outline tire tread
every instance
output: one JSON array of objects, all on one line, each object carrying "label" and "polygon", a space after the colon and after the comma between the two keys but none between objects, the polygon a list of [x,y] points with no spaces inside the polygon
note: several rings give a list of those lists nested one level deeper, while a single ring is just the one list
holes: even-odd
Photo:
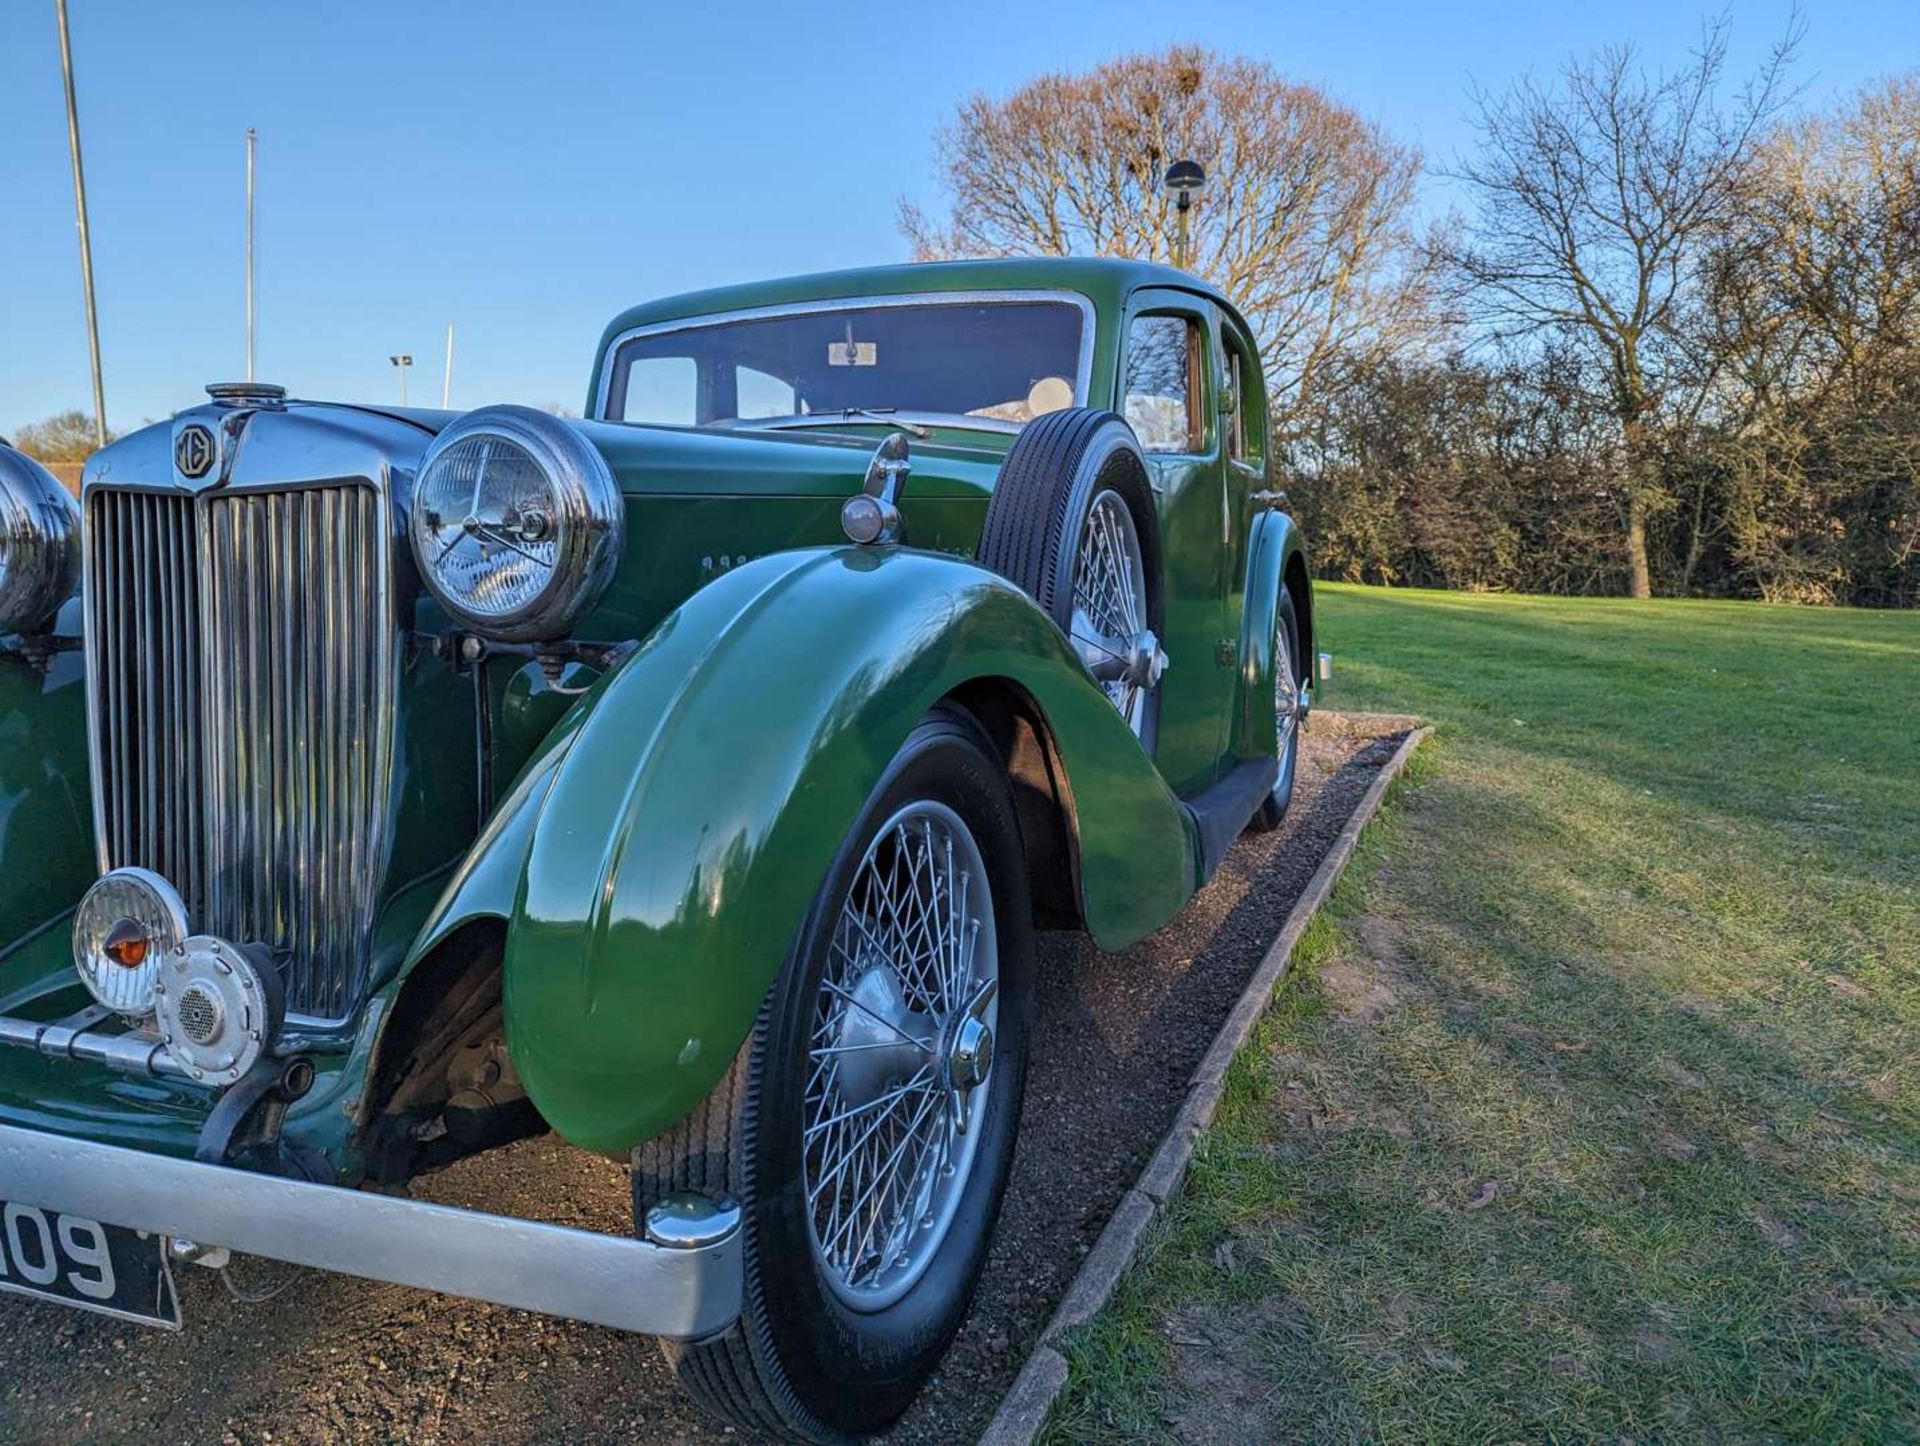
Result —
[{"label": "tire tread", "polygon": [[[788,1387],[768,1340],[749,1338],[765,1334],[753,1325],[764,1318],[764,1293],[756,1251],[743,1251],[747,1310],[726,1332],[710,1340],[691,1343],[661,1342],[662,1352],[684,1388],[704,1408],[723,1419],[782,1441],[813,1442],[839,1438],[809,1414]],[[748,1196],[754,1105],[748,1081],[766,1020],[767,1007],[728,1072],[694,1110],[671,1129],[638,1147],[632,1156],[636,1225],[643,1225],[647,1206],[675,1190],[743,1200]]]},{"label": "tire tread", "polygon": [[1075,408],[1045,415],[1026,426],[1010,451],[991,497],[977,554],[978,560],[1026,591],[1064,628],[1071,623],[1071,597],[1058,596],[1072,581],[1059,577],[1060,563],[1072,553],[1061,545],[1073,489],[1060,483],[1074,475],[1097,429],[1114,414],[1093,409]]}]

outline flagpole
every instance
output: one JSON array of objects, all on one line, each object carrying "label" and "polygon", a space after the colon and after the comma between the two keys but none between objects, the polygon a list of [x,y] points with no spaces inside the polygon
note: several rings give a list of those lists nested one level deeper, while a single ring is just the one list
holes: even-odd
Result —
[{"label": "flagpole", "polygon": [[88,332],[97,445],[104,448],[107,442],[103,382],[88,213],[66,0],[55,0],[60,42],[68,123],[71,162],[76,198],[77,221]]}]

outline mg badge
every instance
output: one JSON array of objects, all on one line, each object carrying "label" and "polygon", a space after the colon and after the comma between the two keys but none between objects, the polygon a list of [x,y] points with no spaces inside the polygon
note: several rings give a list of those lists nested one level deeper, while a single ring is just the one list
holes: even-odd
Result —
[{"label": "mg badge", "polygon": [[203,479],[212,469],[216,455],[216,444],[212,432],[204,425],[193,423],[183,428],[175,439],[174,456],[176,466],[182,476],[189,480]]}]

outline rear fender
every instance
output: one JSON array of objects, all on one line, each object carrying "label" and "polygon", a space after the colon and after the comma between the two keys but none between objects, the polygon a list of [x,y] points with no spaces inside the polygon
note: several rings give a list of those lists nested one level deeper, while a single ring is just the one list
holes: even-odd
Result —
[{"label": "rear fender", "polygon": [[415,955],[480,913],[508,919],[504,980],[508,1037],[516,1066],[547,1121],[578,1145],[618,1153],[679,1119],[709,1091],[736,1054],[834,856],[880,775],[917,721],[939,700],[977,679],[1008,680],[1032,699],[1061,762],[1081,910],[1096,943],[1121,948],[1171,918],[1197,886],[1192,822],[1049,619],[1004,579],[970,562],[923,552],[837,548],[784,552],[733,570],[694,595],[569,713],[523,772],[444,898]]},{"label": "rear fender", "polygon": [[1271,757],[1276,747],[1274,696],[1274,641],[1281,589],[1291,586],[1295,593],[1299,641],[1303,656],[1295,665],[1310,667],[1313,643],[1311,600],[1304,541],[1291,517],[1269,509],[1255,517],[1249,549],[1241,644],[1241,708],[1235,723],[1235,754],[1241,758]]}]

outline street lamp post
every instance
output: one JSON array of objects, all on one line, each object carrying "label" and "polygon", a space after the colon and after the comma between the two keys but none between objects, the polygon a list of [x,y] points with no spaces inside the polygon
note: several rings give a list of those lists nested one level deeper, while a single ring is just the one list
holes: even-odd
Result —
[{"label": "street lamp post", "polygon": [[85,306],[88,330],[97,445],[103,449],[107,443],[101,358],[91,252],[89,223],[66,0],[55,0],[60,43],[69,134],[71,166],[74,180]]},{"label": "street lamp post", "polygon": [[400,385],[400,402],[403,407],[407,405],[407,370],[414,363],[411,354],[396,354],[390,356],[390,361],[399,373]]},{"label": "street lamp post", "polygon": [[1182,160],[1171,163],[1164,175],[1163,189],[1174,198],[1177,213],[1174,258],[1175,265],[1184,268],[1190,265],[1189,230],[1191,204],[1204,188],[1206,178],[1204,168],[1195,160]]}]

